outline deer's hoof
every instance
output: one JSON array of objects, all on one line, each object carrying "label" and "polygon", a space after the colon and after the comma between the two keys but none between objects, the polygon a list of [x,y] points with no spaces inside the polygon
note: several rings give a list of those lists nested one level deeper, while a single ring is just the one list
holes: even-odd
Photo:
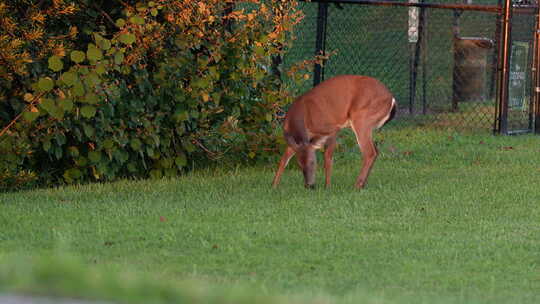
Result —
[{"label": "deer's hoof", "polygon": [[317,188],[316,187],[315,184],[310,185],[306,184],[305,187],[307,189],[313,190]]},{"label": "deer's hoof", "polygon": [[363,183],[361,184],[356,184],[355,187],[357,190],[360,190],[364,188],[364,184]]}]

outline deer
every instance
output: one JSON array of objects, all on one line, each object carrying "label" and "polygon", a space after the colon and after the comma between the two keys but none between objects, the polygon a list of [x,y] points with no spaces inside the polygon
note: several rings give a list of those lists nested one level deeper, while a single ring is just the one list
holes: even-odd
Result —
[{"label": "deer", "polygon": [[332,157],[336,146],[336,136],[341,129],[349,127],[353,130],[362,155],[362,165],[355,186],[358,190],[364,188],[373,165],[378,155],[373,139],[373,130],[378,129],[394,118],[397,108],[396,100],[386,86],[376,79],[368,76],[352,75],[340,75],[323,81],[302,95],[296,98],[287,111],[283,124],[284,136],[287,146],[281,158],[272,183],[273,188],[277,187],[284,171],[291,158],[296,154],[297,162],[303,173],[305,188],[315,189],[316,156],[315,151],[324,147],[324,158],[325,186],[329,188],[333,163]]}]

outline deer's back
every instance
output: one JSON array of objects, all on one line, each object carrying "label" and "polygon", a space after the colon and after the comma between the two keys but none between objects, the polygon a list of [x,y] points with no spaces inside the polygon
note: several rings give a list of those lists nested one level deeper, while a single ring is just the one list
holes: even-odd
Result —
[{"label": "deer's back", "polygon": [[340,75],[327,80],[321,83],[296,99],[296,100],[291,106],[285,120],[285,129],[294,125],[299,128],[302,123],[311,133],[328,134],[336,132],[341,128],[348,125],[352,117],[360,113],[365,113],[371,115],[376,115],[378,111],[385,112],[389,110],[392,102],[392,95],[389,91],[382,83],[375,79],[367,76],[351,75]]}]

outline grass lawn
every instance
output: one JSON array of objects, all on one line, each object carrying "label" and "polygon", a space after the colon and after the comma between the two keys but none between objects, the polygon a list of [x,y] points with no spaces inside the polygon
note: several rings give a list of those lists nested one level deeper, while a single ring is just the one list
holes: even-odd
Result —
[{"label": "grass lawn", "polygon": [[[376,135],[381,153],[365,190],[355,191],[353,185],[359,170],[359,157],[349,132],[336,155],[332,189],[304,190],[301,175],[294,166],[285,172],[280,188],[273,190],[270,185],[276,163],[250,168],[225,166],[221,169],[200,171],[173,180],[129,181],[0,194],[0,291],[9,292],[50,294],[137,303],[171,303],[182,302],[243,303],[540,303],[540,137],[531,135],[517,136],[465,135],[408,127],[389,127]],[[319,171],[318,180],[320,185],[324,175]]]}]

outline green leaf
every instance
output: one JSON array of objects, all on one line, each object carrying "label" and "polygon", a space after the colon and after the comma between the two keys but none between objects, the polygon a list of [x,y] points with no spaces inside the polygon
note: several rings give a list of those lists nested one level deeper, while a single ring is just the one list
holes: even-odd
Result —
[{"label": "green leaf", "polygon": [[259,40],[262,44],[266,44],[268,42],[269,38],[267,35],[261,35],[261,38],[260,36]]},{"label": "green leaf", "polygon": [[103,148],[107,149],[111,149],[114,145],[114,141],[110,139],[107,139],[103,141]]},{"label": "green leaf", "polygon": [[48,111],[51,116],[56,119],[60,120],[64,118],[64,110],[61,108],[57,106],[55,106]]},{"label": "green leaf", "polygon": [[64,112],[62,108],[58,107],[53,99],[45,98],[44,98],[40,104],[41,108],[42,108],[50,115],[54,118],[59,119],[63,119],[64,115]]},{"label": "green leaf", "polygon": [[95,134],[95,129],[90,125],[84,122],[83,127],[85,135],[89,138],[92,138]]},{"label": "green leaf", "polygon": [[180,169],[186,166],[187,164],[187,160],[185,154],[180,154],[175,158],[175,162],[176,166]]},{"label": "green leaf", "polygon": [[57,72],[63,69],[63,63],[60,57],[55,55],[53,56],[52,56],[48,59],[48,63],[49,69],[53,70],[53,71]]},{"label": "green leaf", "polygon": [[120,72],[126,75],[127,75],[131,73],[131,69],[130,66],[126,65],[122,65],[120,69]]},{"label": "green leaf", "polygon": [[83,96],[85,93],[85,91],[83,83],[79,81],[77,81],[72,89],[73,95],[77,97]]},{"label": "green leaf", "polygon": [[59,99],[58,102],[59,107],[61,107],[64,111],[68,112],[72,111],[73,107],[73,102],[70,98],[66,98],[64,99]]},{"label": "green leaf", "polygon": [[91,71],[87,68],[89,67],[84,66],[80,66],[82,67],[79,67],[79,71],[81,75],[86,75]]},{"label": "green leaf", "polygon": [[206,78],[200,78],[193,82],[192,86],[195,87],[199,88],[204,89],[208,88],[210,84],[208,79]]},{"label": "green leaf", "polygon": [[146,149],[146,151],[147,155],[151,158],[155,158],[153,159],[157,158],[154,150],[151,146],[147,146]]},{"label": "green leaf", "polygon": [[220,77],[220,72],[219,72],[217,67],[215,66],[210,66],[208,70],[209,76],[214,79],[219,79]]},{"label": "green leaf", "polygon": [[99,76],[96,72],[90,72],[85,78],[85,83],[86,83],[88,87],[92,88],[96,86],[101,83],[101,80]]},{"label": "green leaf", "polygon": [[181,125],[178,125],[175,129],[176,134],[178,135],[182,135],[186,132],[184,124],[179,124]]},{"label": "green leaf", "polygon": [[71,155],[73,157],[78,157],[79,155],[79,150],[78,148],[74,146],[70,146],[69,148],[68,146],[68,151],[69,155]]},{"label": "green leaf", "polygon": [[190,153],[194,152],[196,148],[192,143],[188,141],[184,141],[182,144],[185,149],[188,153]]},{"label": "green leaf", "polygon": [[140,151],[142,144],[142,142],[137,138],[135,138],[130,141],[130,146],[134,149],[132,150],[139,151]]},{"label": "green leaf", "polygon": [[174,162],[173,159],[169,158],[164,158],[159,161],[159,164],[161,168],[168,169],[172,167]]},{"label": "green leaf", "polygon": [[83,101],[89,104],[97,104],[99,101],[99,96],[93,93],[89,92],[83,97],[82,101]]},{"label": "green leaf", "polygon": [[64,73],[60,76],[60,80],[65,84],[68,86],[71,86],[75,84],[75,83],[78,79],[77,73],[70,71]]},{"label": "green leaf", "polygon": [[123,27],[125,24],[126,23],[124,19],[120,18],[121,19],[117,19],[115,23],[117,27]]},{"label": "green leaf", "polygon": [[31,122],[32,122],[38,118],[40,113],[38,112],[27,111],[29,110],[23,112],[23,117],[26,121]]},{"label": "green leaf", "polygon": [[90,151],[88,154],[88,159],[93,163],[99,163],[101,161],[102,155],[100,151]]},{"label": "green leaf", "polygon": [[72,51],[70,55],[71,60],[76,63],[80,63],[84,61],[85,59],[85,53],[81,51]]},{"label": "green leaf", "polygon": [[75,160],[76,165],[83,167],[87,165],[88,164],[88,160],[84,157],[80,157],[76,159]]},{"label": "green leaf", "polygon": [[122,164],[126,162],[129,158],[129,153],[126,151],[122,149],[116,149],[114,150],[113,151],[113,155],[114,159],[115,159]]},{"label": "green leaf", "polygon": [[98,75],[102,75],[106,73],[107,72],[105,64],[101,63],[97,65],[96,66],[95,71]]},{"label": "green leaf", "polygon": [[176,122],[180,122],[185,121],[189,119],[189,115],[187,111],[183,110],[177,110],[174,115],[173,118],[174,118]]},{"label": "green leaf", "polygon": [[87,54],[88,59],[91,60],[97,61],[102,59],[103,57],[102,51],[94,46],[95,47],[89,47],[86,54]]},{"label": "green leaf", "polygon": [[82,172],[77,168],[72,168],[67,170],[66,170],[63,175],[64,179],[69,183],[73,183],[76,180],[80,179],[82,176]]},{"label": "green leaf", "polygon": [[53,146],[53,148],[54,156],[55,156],[57,160],[61,159],[63,154],[63,149],[59,146]]},{"label": "green leaf", "polygon": [[130,22],[138,25],[143,25],[145,22],[144,18],[141,17],[141,16],[135,15],[137,16],[134,16],[130,18]]},{"label": "green leaf", "polygon": [[154,179],[158,179],[162,177],[163,175],[163,174],[162,170],[156,169],[154,169],[150,171],[150,177]]},{"label": "green leaf", "polygon": [[265,72],[263,70],[259,70],[255,73],[254,77],[255,75],[255,80],[260,81],[265,77]]},{"label": "green leaf", "polygon": [[54,82],[51,78],[47,77],[41,77],[38,82],[38,86],[39,90],[43,92],[47,92],[53,89],[54,86]]},{"label": "green leaf", "polygon": [[58,145],[62,146],[66,144],[66,136],[62,133],[56,133],[54,137],[55,141],[59,144]]},{"label": "green leaf", "polygon": [[109,50],[111,48],[111,44],[110,40],[102,38],[102,39],[97,42],[100,49],[101,48],[103,50]]},{"label": "green leaf", "polygon": [[55,106],[54,100],[47,98],[43,98],[40,104],[40,106],[48,112]]},{"label": "green leaf", "polygon": [[265,51],[263,47],[261,46],[256,46],[255,45],[254,50],[256,54],[261,56],[265,55]]},{"label": "green leaf", "polygon": [[165,169],[164,172],[166,177],[174,177],[178,176],[178,172],[176,168],[167,168],[169,169]]},{"label": "green leaf", "polygon": [[119,40],[123,43],[127,45],[130,45],[136,41],[136,38],[134,34],[128,33],[126,33],[119,36]]},{"label": "green leaf", "polygon": [[221,99],[221,95],[222,96],[220,92],[216,92],[212,94],[212,100],[213,100],[215,104],[219,105]]},{"label": "green leaf", "polygon": [[83,117],[88,118],[89,118],[93,117],[96,113],[96,107],[90,105],[86,105],[81,108],[81,113]]},{"label": "green leaf", "polygon": [[154,8],[153,7],[150,11],[152,16],[154,16],[154,17],[158,15],[158,10]]},{"label": "green leaf", "polygon": [[50,140],[47,140],[43,142],[42,147],[43,145],[43,150],[47,152],[49,151],[52,145]]},{"label": "green leaf", "polygon": [[93,34],[95,41],[99,43],[100,42],[104,39],[99,33],[95,32]]},{"label": "green leaf", "polygon": [[135,163],[133,162],[132,162],[128,164],[127,167],[128,171],[132,173],[135,173],[137,171],[137,167]]},{"label": "green leaf", "polygon": [[114,58],[114,63],[118,65],[122,64],[124,60],[124,54],[120,52],[116,52],[118,53],[115,53]]},{"label": "green leaf", "polygon": [[11,137],[5,136],[7,137],[3,137],[1,141],[0,139],[0,149],[4,149],[6,150],[11,148],[14,142],[13,137]]},{"label": "green leaf", "polygon": [[184,39],[177,38],[179,39],[175,39],[175,42],[174,42],[177,47],[182,49],[186,48],[187,44],[188,46],[188,41],[187,43]]}]

